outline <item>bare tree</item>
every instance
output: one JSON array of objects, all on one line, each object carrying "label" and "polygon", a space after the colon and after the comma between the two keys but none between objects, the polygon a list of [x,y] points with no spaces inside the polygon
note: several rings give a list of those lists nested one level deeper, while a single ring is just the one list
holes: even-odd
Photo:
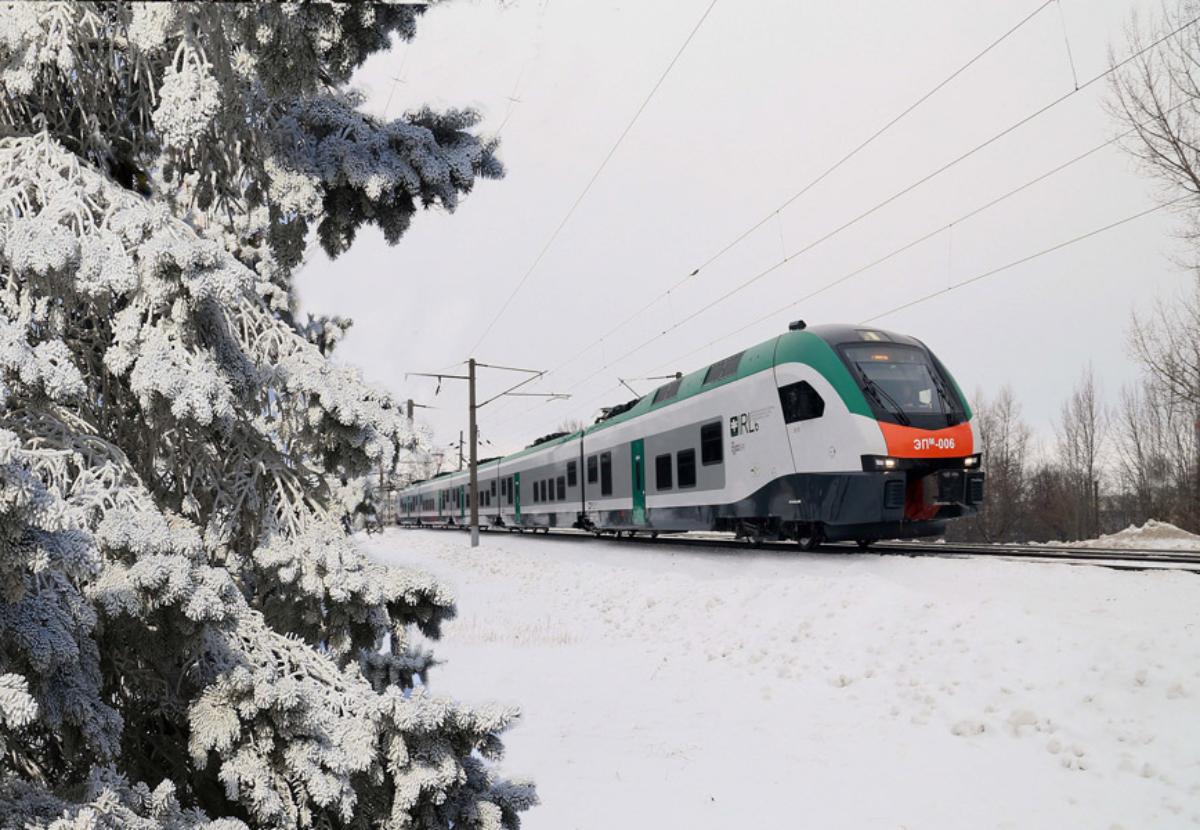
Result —
[{"label": "bare tree", "polygon": [[[1176,203],[1190,220],[1185,235],[1193,252],[1200,243],[1200,29],[1190,25],[1200,8],[1198,0],[1173,0],[1174,6],[1165,2],[1160,18],[1148,27],[1133,19],[1126,36],[1132,53],[1174,32],[1113,75],[1110,110],[1129,127],[1131,138],[1125,146],[1161,185],[1164,200]],[[1200,281],[1187,295],[1168,301],[1160,300],[1148,316],[1134,316],[1130,336],[1131,349],[1151,377],[1145,391],[1153,395],[1159,407],[1169,407],[1170,419],[1163,434],[1172,450],[1161,457],[1172,459],[1173,471],[1187,470],[1185,480],[1175,482],[1176,494],[1185,494],[1186,504],[1176,504],[1174,512],[1189,524],[1200,518],[1200,444],[1195,433],[1200,424]],[[1155,416],[1132,400],[1126,402],[1127,415]],[[1139,498],[1146,499],[1149,483],[1142,483]],[[1178,456],[1187,447],[1188,458]],[[1195,256],[1190,265],[1197,268]]]},{"label": "bare tree", "polygon": [[[1190,236],[1194,240],[1200,227],[1200,172],[1196,150],[1200,145],[1200,29],[1190,25],[1200,9],[1198,0],[1164,0],[1161,16],[1147,26],[1134,15],[1126,31],[1128,54],[1142,53],[1111,76],[1112,93],[1108,101],[1109,111],[1129,128],[1131,135],[1125,146],[1162,185],[1165,199],[1172,202],[1179,200],[1192,221]],[[1110,54],[1110,63],[1115,67],[1117,58]]]},{"label": "bare tree", "polygon": [[1099,400],[1093,370],[1090,364],[1083,372],[1070,397],[1063,405],[1057,427],[1057,454],[1065,480],[1073,534],[1081,539],[1099,532],[1099,459],[1107,428],[1106,414]]},{"label": "bare tree", "polygon": [[980,446],[988,476],[986,501],[978,517],[956,531],[965,537],[990,541],[1010,540],[1021,533],[1026,489],[1026,463],[1031,435],[1030,429],[1021,416],[1020,407],[1010,386],[1005,385],[992,400],[979,391],[974,396],[976,425],[980,435]]},{"label": "bare tree", "polygon": [[578,432],[585,428],[585,424],[582,420],[576,419],[566,419],[557,427],[555,431],[570,434]]},{"label": "bare tree", "polygon": [[1200,513],[1197,509],[1197,432],[1191,404],[1180,400],[1166,391],[1151,376],[1139,387],[1124,389],[1114,416],[1115,469],[1120,476],[1122,507],[1127,522],[1140,524],[1151,518],[1163,519],[1189,529],[1200,528]]}]

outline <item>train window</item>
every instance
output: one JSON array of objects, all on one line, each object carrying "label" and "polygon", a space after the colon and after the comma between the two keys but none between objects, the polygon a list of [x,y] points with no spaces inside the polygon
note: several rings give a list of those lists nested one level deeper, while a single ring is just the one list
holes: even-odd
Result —
[{"label": "train window", "polygon": [[509,505],[513,504],[514,494],[514,481],[511,477],[507,479],[508,486],[507,489],[507,496],[506,500]]},{"label": "train window", "polygon": [[547,500],[547,496],[546,483],[544,479],[539,482],[539,487],[540,501],[544,502]]},{"label": "train window", "polygon": [[612,494],[612,461],[610,452],[605,452],[600,455],[601,496],[609,496]]},{"label": "train window", "polygon": [[655,393],[653,399],[652,404],[656,404],[674,398],[678,393],[681,383],[681,379],[677,378],[669,383],[658,388]]},{"label": "train window", "polygon": [[655,462],[656,488],[659,491],[672,489],[673,481],[672,456],[668,453],[656,457]]},{"label": "train window", "polygon": [[565,500],[566,496],[566,480],[564,476],[560,476],[556,478],[557,500]]},{"label": "train window", "polygon": [[593,455],[587,458],[587,483],[594,484],[597,482],[597,457]]},{"label": "train window", "polygon": [[723,424],[720,420],[703,425],[701,429],[701,461],[705,466],[723,463]]},{"label": "train window", "polygon": [[709,366],[706,372],[703,383],[705,385],[710,384],[734,375],[737,371],[744,352],[740,352],[736,354],[723,359]]},{"label": "train window", "polygon": [[496,484],[495,480],[490,482],[490,487],[489,496],[496,496]]},{"label": "train window", "polygon": [[577,462],[571,460],[567,465],[567,486],[574,487],[577,485]]},{"label": "train window", "polygon": [[791,423],[818,418],[822,416],[824,411],[824,401],[816,390],[806,380],[780,387],[779,394],[782,410],[786,423]]},{"label": "train window", "polygon": [[690,488],[696,486],[696,455],[694,449],[688,449],[677,452],[677,473],[678,485],[680,489]]}]

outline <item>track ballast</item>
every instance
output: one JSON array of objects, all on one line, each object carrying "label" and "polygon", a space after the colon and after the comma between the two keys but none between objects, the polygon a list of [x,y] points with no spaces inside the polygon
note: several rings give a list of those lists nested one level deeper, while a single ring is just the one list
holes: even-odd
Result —
[{"label": "track ballast", "polygon": [[[811,553],[799,550],[794,542],[767,540],[757,543],[728,534],[712,532],[697,532],[656,536],[642,535],[615,537],[610,534],[599,536],[585,531],[563,528],[541,533],[554,538],[666,547],[715,548],[745,552],[754,551],[785,555],[847,554],[953,558],[992,558],[1032,562],[1096,566],[1120,570],[1179,570],[1200,573],[1200,552],[1177,551],[1141,548],[1135,549],[1078,548],[1065,545],[1037,544],[1027,545],[1009,544],[885,541],[874,544],[865,552],[848,543],[827,543]],[[466,526],[400,525],[410,529],[443,530],[466,530]],[[508,528],[480,528],[490,534],[517,532]],[[522,534],[537,537],[538,533],[531,530]]]}]

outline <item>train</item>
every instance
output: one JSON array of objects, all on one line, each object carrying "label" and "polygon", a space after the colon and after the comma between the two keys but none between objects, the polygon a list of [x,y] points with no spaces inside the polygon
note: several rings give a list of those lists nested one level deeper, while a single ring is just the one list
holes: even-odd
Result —
[{"label": "train", "polygon": [[[960,387],[936,355],[917,338],[876,328],[834,324],[811,326],[797,320],[782,334],[668,382],[642,397],[605,409],[592,425],[571,433],[551,434],[512,454],[478,462],[479,526],[520,531],[569,527],[617,537],[703,531],[731,532],[749,540],[793,540],[808,551],[825,542],[856,542],[862,549],[879,540],[939,536],[951,521],[975,515],[984,501],[985,479],[975,418]],[[469,472],[456,470],[413,483],[398,493],[394,511],[400,525],[465,526],[470,518]]]}]

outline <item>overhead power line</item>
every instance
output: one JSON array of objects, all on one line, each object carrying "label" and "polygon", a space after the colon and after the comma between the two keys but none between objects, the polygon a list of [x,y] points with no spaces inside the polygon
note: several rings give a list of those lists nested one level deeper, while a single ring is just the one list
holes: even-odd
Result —
[{"label": "overhead power line", "polygon": [[1098,235],[1177,204],[1190,197],[1184,196],[1167,203],[1153,206],[1098,228],[1094,229],[1033,253],[894,307],[864,319],[860,323],[871,322],[1003,272]]},{"label": "overhead power line", "polygon": [[589,344],[550,370],[547,374],[553,374],[586,354],[629,323],[664,299],[707,266],[714,262],[805,194],[875,141],[1015,33],[1056,0],[1046,0],[1043,3],[949,74],[865,139],[786,200],[778,207],[743,232],[694,270],[630,314]]},{"label": "overhead power line", "polygon": [[885,133],[892,127],[1015,33],[1056,0],[1046,0],[1016,24],[990,43],[981,51],[937,84],[888,122],[774,209],[749,227],[693,270],[689,276],[693,276],[720,258],[759,228],[796,201]]},{"label": "overhead power line", "polygon": [[[1171,207],[1191,197],[1184,196],[1167,203],[1146,208],[1122,218],[988,270],[953,284],[900,304],[859,321],[860,325],[872,322],[999,274],[1094,237]],[[584,401],[584,405],[620,390],[620,385],[616,385],[597,395]],[[700,349],[707,348],[715,340]]]},{"label": "overhead power line", "polygon": [[[860,275],[965,222],[1083,161],[1101,151],[1116,144],[1134,134],[1137,128],[1132,128],[1106,141],[1096,145],[969,211],[945,223],[826,283],[784,306],[775,308],[751,321],[657,367],[661,368],[678,365],[693,355],[762,323]],[[1188,102],[1181,102],[1166,112],[1179,108]]]},{"label": "overhead power line", "polygon": [[806,253],[928,182],[975,154],[1066,101],[1192,25],[1200,20],[1198,16],[1131,54],[1075,88],[995,134],[991,137],[837,227],[734,286],[716,298],[654,335],[607,362],[595,372],[569,388],[574,389],[594,376],[681,327],[796,258]]},{"label": "overhead power line", "polygon": [[[650,344],[665,336],[729,297],[795,258],[845,230],[903,196],[1061,104],[1127,65],[1141,56],[1199,22],[1198,15],[1128,55],[1118,62],[1006,128],[830,232],[752,276],[716,300],[707,304],[678,322],[604,364],[568,388],[573,390]],[[1124,221],[1133,221],[1139,214]],[[1096,148],[1083,155],[1090,155]],[[526,410],[521,415],[533,410]]]},{"label": "overhead power line", "polygon": [[472,348],[472,353],[477,351],[545,256],[603,171],[682,55],[718,1],[712,0],[706,8],[617,139],[555,228],[535,258],[486,327],[478,340]]}]

